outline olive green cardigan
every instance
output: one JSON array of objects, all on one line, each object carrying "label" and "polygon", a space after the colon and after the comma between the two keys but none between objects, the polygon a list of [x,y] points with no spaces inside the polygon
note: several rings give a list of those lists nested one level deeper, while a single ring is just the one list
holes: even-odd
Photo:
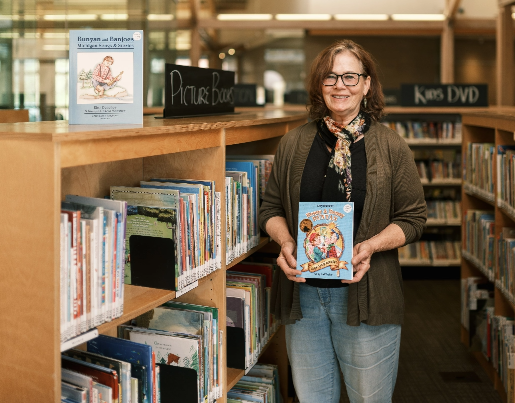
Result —
[{"label": "olive green cardigan", "polygon": [[[404,233],[407,244],[419,239],[424,229],[426,220],[426,205],[423,191],[411,151],[405,141],[396,133],[380,123],[373,122],[369,130],[365,135],[365,145],[367,160],[367,183],[365,203],[362,218],[355,240],[355,244],[366,240],[379,233],[391,223],[397,224]],[[360,281],[349,286],[347,324],[357,326],[362,322],[370,325],[393,324],[402,324],[404,311],[402,278],[397,249],[372,254],[370,269]],[[310,122],[287,133],[281,140],[275,158],[272,170],[260,210],[260,227],[265,230],[267,221],[272,217],[280,216],[286,219],[290,234],[296,240],[301,180],[307,157],[317,131],[316,123]],[[271,308],[276,318],[284,324],[290,324],[302,318],[299,297],[298,283],[288,280],[282,270],[278,270],[273,281]]]}]

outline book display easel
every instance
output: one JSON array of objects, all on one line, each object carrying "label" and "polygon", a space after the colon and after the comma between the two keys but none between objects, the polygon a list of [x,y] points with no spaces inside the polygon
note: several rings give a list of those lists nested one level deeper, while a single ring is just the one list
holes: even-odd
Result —
[{"label": "book display easel", "polygon": [[[513,286],[513,278],[515,271],[515,258],[514,241],[505,237],[515,225],[515,211],[513,201],[513,192],[515,188],[512,153],[515,148],[515,109],[505,108],[482,113],[470,114],[462,114],[463,131],[464,181],[462,192],[462,209],[464,216],[462,227],[463,251],[461,275],[462,281],[462,342],[469,347],[473,347],[475,334],[479,336],[481,348],[475,354],[489,376],[504,402],[514,402],[514,371],[509,358],[513,352],[513,320],[515,305]],[[485,318],[483,330],[472,322]],[[499,320],[501,325],[496,325]]]},{"label": "book display easel", "polygon": [[[0,365],[0,390],[8,392],[11,401],[59,402],[61,395],[61,378],[59,298],[59,226],[60,204],[66,194],[96,197],[108,196],[110,185],[137,186],[140,181],[156,177],[170,177],[214,180],[224,205],[225,154],[274,154],[281,136],[307,120],[303,112],[261,111],[224,116],[168,120],[145,117],[143,125],[70,126],[64,121],[9,124],[0,124],[0,164],[3,174],[3,195],[0,208],[5,212],[0,237],[2,268],[0,300],[0,353],[3,358]],[[126,285],[123,315],[98,327],[98,333],[116,337],[116,327],[176,297],[173,291]],[[254,249],[200,280],[198,286],[176,300],[220,308],[220,323],[225,323],[226,280],[225,271],[269,242],[266,237]],[[227,368],[224,361],[223,368],[226,387],[219,402],[225,402],[227,390],[244,375],[244,370]],[[280,329],[265,354],[278,355],[278,360],[285,361],[285,352],[273,347],[282,333]],[[287,373],[287,365],[282,365],[282,379]],[[282,381],[284,398],[287,382],[285,377]],[[222,222],[227,222],[222,208]]]}]

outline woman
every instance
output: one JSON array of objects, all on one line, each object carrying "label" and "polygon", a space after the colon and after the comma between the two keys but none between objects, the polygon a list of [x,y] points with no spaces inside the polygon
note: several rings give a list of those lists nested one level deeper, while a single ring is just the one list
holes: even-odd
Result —
[{"label": "woman", "polygon": [[[281,140],[260,211],[260,226],[282,247],[277,262],[281,269],[274,278],[272,304],[274,314],[286,327],[286,343],[296,391],[301,403],[337,403],[340,396],[340,367],[345,383],[350,402],[390,402],[396,380],[403,313],[402,277],[396,248],[419,239],[425,226],[426,208],[423,192],[410,149],[400,136],[378,122],[383,114],[384,100],[375,65],[370,55],[359,45],[349,40],[342,40],[322,51],[313,62],[309,85],[310,104],[309,113],[313,121],[291,131]],[[353,201],[355,206],[353,259],[354,277],[352,281],[340,280],[306,279],[296,276],[301,273],[296,268],[296,242],[299,201]]]}]

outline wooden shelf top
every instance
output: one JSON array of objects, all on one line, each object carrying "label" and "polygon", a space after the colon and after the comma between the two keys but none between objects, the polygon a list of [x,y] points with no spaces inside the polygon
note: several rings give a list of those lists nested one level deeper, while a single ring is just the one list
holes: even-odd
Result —
[{"label": "wooden shelf top", "polygon": [[462,114],[462,123],[467,125],[498,129],[509,131],[515,131],[515,107],[492,107],[485,111],[477,111],[475,112],[471,111]]},{"label": "wooden shelf top", "polygon": [[237,264],[244,260],[246,258],[250,256],[270,242],[270,238],[268,237],[261,237],[259,242],[258,245],[253,248],[249,251],[237,257],[226,266],[226,269],[229,270]]},{"label": "wooden shelf top", "polygon": [[234,113],[236,114],[172,119],[157,119],[152,116],[144,116],[142,125],[69,125],[68,121],[31,122],[27,123],[0,123],[0,139],[7,139],[14,138],[32,140],[44,140],[57,142],[78,141],[84,141],[98,139],[111,139],[121,137],[179,133],[188,133],[226,128],[241,127],[292,122],[306,118],[306,112],[272,109],[241,112]]}]

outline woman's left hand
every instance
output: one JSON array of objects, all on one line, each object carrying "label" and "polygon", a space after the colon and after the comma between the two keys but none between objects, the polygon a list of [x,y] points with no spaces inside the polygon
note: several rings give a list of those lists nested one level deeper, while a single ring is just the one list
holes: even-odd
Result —
[{"label": "woman's left hand", "polygon": [[359,282],[363,277],[370,267],[371,258],[374,252],[372,245],[368,242],[363,242],[354,246],[353,253],[353,257],[351,261],[354,271],[353,280],[340,280],[344,283],[348,283],[349,284]]}]

